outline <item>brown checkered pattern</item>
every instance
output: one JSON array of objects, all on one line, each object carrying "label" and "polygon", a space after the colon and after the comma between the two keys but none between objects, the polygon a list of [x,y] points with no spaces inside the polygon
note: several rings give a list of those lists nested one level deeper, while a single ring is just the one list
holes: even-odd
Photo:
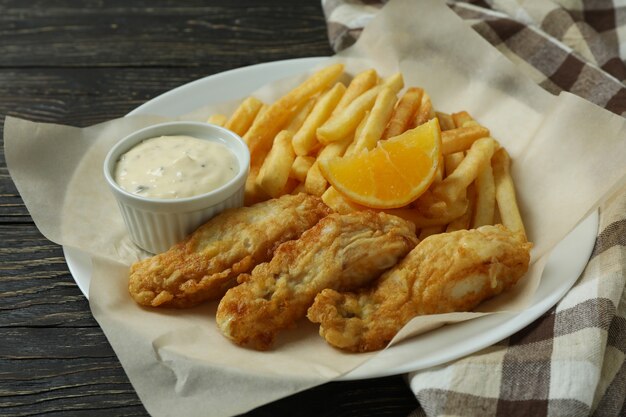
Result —
[{"label": "brown checkered pattern", "polygon": [[[623,189],[601,207],[599,232],[591,258],[578,282],[560,302],[540,319],[506,340],[458,361],[408,375],[408,380],[421,406],[410,416],[626,416],[626,190]],[[476,31],[523,70],[536,82],[549,92],[569,91],[622,116],[626,113],[626,0],[609,0],[476,0],[468,2],[448,0],[448,5]],[[337,52],[354,43],[367,23],[387,1],[383,0],[321,0],[327,18],[330,43]]]}]

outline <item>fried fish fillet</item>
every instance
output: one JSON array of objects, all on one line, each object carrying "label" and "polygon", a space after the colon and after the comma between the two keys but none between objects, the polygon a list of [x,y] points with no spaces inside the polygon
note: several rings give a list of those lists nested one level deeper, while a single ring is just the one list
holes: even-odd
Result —
[{"label": "fried fish fillet", "polygon": [[348,214],[331,214],[305,233],[299,239],[281,244],[276,251],[271,261],[255,267],[251,275],[245,274],[240,276],[241,285],[230,289],[222,299],[218,307],[216,318],[219,329],[224,335],[240,345],[262,350],[269,349],[280,330],[294,326],[296,321],[305,316],[316,295],[325,288],[341,290],[351,290],[363,285],[378,277],[383,271],[393,266],[415,246],[417,241],[413,224],[397,217],[386,214],[369,211],[361,211]]},{"label": "fried fish fillet", "polygon": [[307,315],[312,322],[320,323],[320,334],[329,344],[348,351],[365,352],[384,348],[404,325],[415,316],[422,315],[471,310],[484,300],[494,296],[512,287],[527,271],[530,258],[529,251],[532,245],[526,242],[523,236],[514,233],[499,225],[435,235],[426,238],[418,245],[394,268],[384,273],[372,287],[355,293],[343,293],[332,290],[324,290],[316,298]]},{"label": "fried fish fillet", "polygon": [[251,206],[228,210],[207,222],[184,240],[165,252],[133,264],[130,271],[129,292],[138,304],[155,307],[162,306],[184,308],[196,305],[204,301],[219,298],[231,287],[236,284],[236,279],[239,274],[250,271],[255,265],[269,260],[280,243],[296,238],[332,211],[319,198],[304,194],[288,195]]}]

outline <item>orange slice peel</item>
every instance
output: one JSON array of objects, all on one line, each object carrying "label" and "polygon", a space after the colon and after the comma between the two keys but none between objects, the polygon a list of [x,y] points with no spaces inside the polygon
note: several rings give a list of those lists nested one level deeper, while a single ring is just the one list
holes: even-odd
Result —
[{"label": "orange slice peel", "polygon": [[434,180],[442,160],[441,153],[441,132],[437,117],[419,126],[389,139],[379,141],[376,147],[350,156],[332,158],[319,161],[320,170],[329,183],[345,197],[352,201],[370,208],[385,209],[403,207],[416,199],[427,190]]}]

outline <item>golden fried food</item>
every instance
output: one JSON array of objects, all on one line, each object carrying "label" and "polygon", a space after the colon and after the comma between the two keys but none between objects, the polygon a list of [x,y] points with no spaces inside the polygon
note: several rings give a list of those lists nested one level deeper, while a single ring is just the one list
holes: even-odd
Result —
[{"label": "golden fried food", "polygon": [[237,344],[261,350],[269,349],[280,330],[293,326],[297,320],[303,317],[317,294],[325,288],[340,290],[353,290],[375,279],[385,270],[393,266],[417,244],[413,224],[395,216],[369,211],[360,211],[344,215],[336,213],[326,217],[296,240],[280,244],[271,261],[255,267],[251,275],[244,274],[239,277],[241,284],[229,290],[221,300],[217,310],[216,321],[221,332]]},{"label": "golden fried food", "polygon": [[320,334],[331,345],[348,351],[359,352],[371,351],[384,348],[404,325],[415,316],[471,310],[483,301],[512,287],[527,271],[530,258],[529,251],[531,246],[521,234],[511,231],[500,225],[434,235],[425,239],[395,267],[383,274],[373,287],[354,293],[342,293],[332,289],[327,289],[318,294],[308,312],[308,319],[320,324]]},{"label": "golden fried food", "polygon": [[186,240],[165,253],[132,265],[129,290],[139,305],[189,307],[206,300],[221,299],[215,319],[221,332],[237,344],[261,350],[269,349],[280,331],[293,325],[308,313],[309,320],[320,323],[320,333],[331,345],[350,351],[369,351],[383,348],[411,318],[420,315],[469,310],[514,285],[527,271],[531,244],[527,242],[510,169],[511,158],[492,134],[465,110],[449,113],[440,111],[423,88],[410,86],[398,97],[405,84],[401,72],[382,79],[374,68],[357,73],[347,85],[344,65],[337,62],[315,72],[298,86],[267,105],[251,96],[242,101],[230,117],[216,113],[208,120],[239,133],[250,150],[250,169],[245,188],[245,205],[270,201],[227,213],[207,223]]},{"label": "golden fried food", "polygon": [[209,221],[184,240],[166,252],[135,263],[130,269],[129,292],[138,304],[155,307],[160,306],[184,308],[193,306],[207,300],[220,298],[234,284],[239,274],[251,271],[254,266],[269,259],[280,243],[297,238],[321,219],[330,213],[330,209],[317,197],[300,194],[285,196],[252,206],[228,210]]}]

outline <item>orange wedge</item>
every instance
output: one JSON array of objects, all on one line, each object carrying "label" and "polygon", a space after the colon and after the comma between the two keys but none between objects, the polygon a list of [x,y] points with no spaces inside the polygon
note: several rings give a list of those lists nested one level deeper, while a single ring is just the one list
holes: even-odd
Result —
[{"label": "orange wedge", "polygon": [[419,197],[433,182],[442,159],[441,154],[441,133],[438,121],[436,117],[428,122],[387,140],[379,141],[376,148],[346,157],[337,157],[319,161],[320,170],[329,183],[347,198],[357,203],[368,207],[381,209],[402,207]]}]

